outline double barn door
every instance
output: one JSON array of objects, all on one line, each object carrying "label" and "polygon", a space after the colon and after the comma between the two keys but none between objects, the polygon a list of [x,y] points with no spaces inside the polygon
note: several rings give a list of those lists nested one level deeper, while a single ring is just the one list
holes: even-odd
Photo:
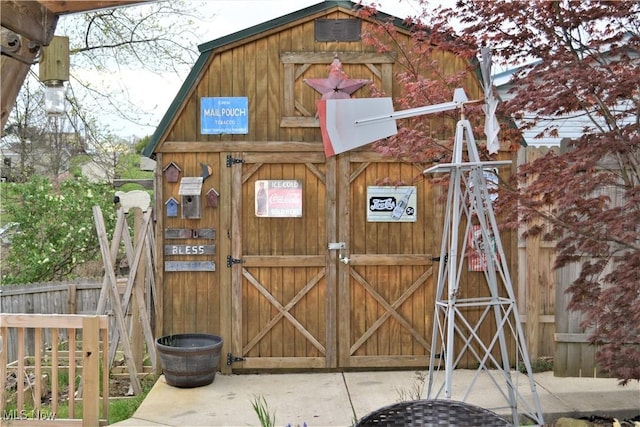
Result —
[{"label": "double barn door", "polygon": [[[231,291],[232,301],[231,350],[237,361],[232,369],[288,369],[427,366],[430,346],[437,266],[433,265],[432,257],[439,252],[442,211],[438,196],[424,179],[413,180],[420,173],[414,166],[396,162],[373,153],[347,153],[327,160],[322,152],[263,153],[232,153],[232,156],[243,161],[232,164]],[[418,205],[416,222],[369,222],[367,218],[367,187],[377,185],[384,178],[416,185]],[[270,217],[256,215],[258,181],[296,180],[302,185],[302,215],[298,217]],[[344,249],[329,249],[328,243],[344,243]]]}]

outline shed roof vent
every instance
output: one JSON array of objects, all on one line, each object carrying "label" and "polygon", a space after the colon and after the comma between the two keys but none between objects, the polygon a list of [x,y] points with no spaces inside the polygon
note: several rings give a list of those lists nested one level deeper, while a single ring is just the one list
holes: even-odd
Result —
[{"label": "shed roof vent", "polygon": [[342,42],[350,42],[359,41],[361,37],[361,19],[317,19],[315,22],[315,42],[329,42],[333,41]]}]

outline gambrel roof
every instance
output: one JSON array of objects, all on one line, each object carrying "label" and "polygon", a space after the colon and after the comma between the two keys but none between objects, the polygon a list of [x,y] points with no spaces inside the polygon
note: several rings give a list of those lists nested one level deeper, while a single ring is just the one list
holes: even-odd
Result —
[{"label": "gambrel roof", "polygon": [[[220,51],[230,49],[240,44],[264,37],[272,33],[305,21],[313,20],[334,10],[339,10],[355,16],[360,6],[356,3],[349,1],[325,1],[297,11],[199,45],[198,48],[201,53],[168,109],[142,153],[143,156],[151,157],[155,151],[162,138],[171,127],[172,121],[198,82],[211,57]],[[402,19],[378,11],[375,17],[379,21],[391,22],[398,28],[408,30]]]}]

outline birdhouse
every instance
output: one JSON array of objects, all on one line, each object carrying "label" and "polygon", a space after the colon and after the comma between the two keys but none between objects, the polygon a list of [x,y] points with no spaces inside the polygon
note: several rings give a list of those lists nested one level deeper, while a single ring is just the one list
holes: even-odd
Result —
[{"label": "birdhouse", "polygon": [[217,208],[218,206],[219,194],[212,186],[207,192],[205,196],[206,202],[206,206],[210,208]]},{"label": "birdhouse", "polygon": [[180,182],[179,195],[181,196],[182,214],[182,218],[187,219],[197,219],[201,217],[201,209],[200,196],[202,187],[203,179],[202,177],[183,177]]},{"label": "birdhouse", "polygon": [[166,212],[166,216],[169,217],[177,217],[178,211],[178,207],[179,203],[175,198],[171,197],[165,202]]},{"label": "birdhouse", "polygon": [[167,182],[172,183],[177,182],[181,171],[180,167],[174,162],[172,161],[166,165],[163,169],[163,173]]}]

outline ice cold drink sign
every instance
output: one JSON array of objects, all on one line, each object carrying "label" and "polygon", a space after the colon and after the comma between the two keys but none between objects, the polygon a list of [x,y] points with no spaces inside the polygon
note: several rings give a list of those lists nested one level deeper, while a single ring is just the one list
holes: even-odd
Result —
[{"label": "ice cold drink sign", "polygon": [[367,211],[367,220],[370,222],[415,222],[417,217],[416,209],[417,205],[416,186],[400,186],[396,187],[384,186],[369,186],[367,189],[367,198],[368,202]]},{"label": "ice cold drink sign", "polygon": [[298,180],[260,180],[255,182],[255,215],[259,217],[283,218],[288,217],[302,217],[302,183]]}]

